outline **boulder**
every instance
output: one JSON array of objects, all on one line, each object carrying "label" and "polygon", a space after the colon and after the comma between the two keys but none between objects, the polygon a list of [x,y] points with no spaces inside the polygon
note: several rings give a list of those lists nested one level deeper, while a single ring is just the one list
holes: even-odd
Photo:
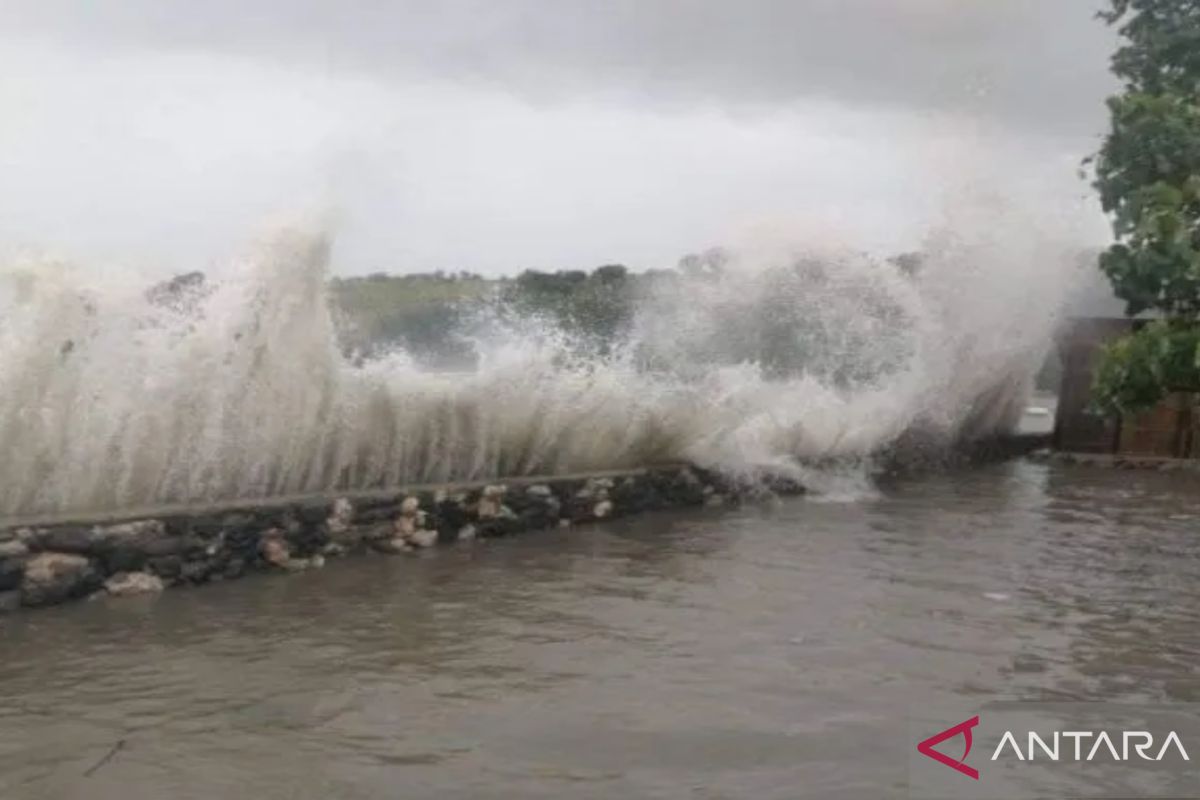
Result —
[{"label": "boulder", "polygon": [[654,485],[653,481],[643,476],[631,476],[617,483],[611,491],[609,496],[619,510],[623,513],[635,513],[664,507],[666,503]]},{"label": "boulder", "polygon": [[183,559],[178,555],[167,555],[149,558],[146,563],[147,569],[165,580],[170,581],[176,580],[179,576],[181,572],[183,564]]},{"label": "boulder", "polygon": [[29,551],[28,546],[22,541],[14,538],[10,540],[0,542],[0,559],[13,558],[17,558],[26,555]]},{"label": "boulder", "polygon": [[362,532],[354,526],[355,509],[347,498],[338,498],[332,504],[329,515],[324,522],[326,535],[325,541],[313,543],[319,546],[332,542],[346,546],[352,546],[362,540]]},{"label": "boulder", "polygon": [[24,559],[0,559],[0,592],[14,590],[18,588],[21,584],[25,568],[25,563]]},{"label": "boulder", "polygon": [[350,526],[354,516],[354,508],[348,498],[336,498],[331,507],[330,516],[326,519],[331,529],[339,528],[344,530]]},{"label": "boulder", "polygon": [[0,593],[0,614],[12,612],[18,610],[21,604],[20,591],[6,591]]},{"label": "boulder", "polygon": [[495,518],[501,515],[504,509],[502,502],[507,488],[503,485],[489,485],[484,488],[477,504],[476,514],[478,519],[482,520]]},{"label": "boulder", "polygon": [[259,554],[266,563],[279,567],[286,568],[290,559],[290,551],[287,543],[283,538],[282,531],[273,528],[263,533],[260,538],[259,549]]},{"label": "boulder", "polygon": [[145,572],[123,572],[114,575],[104,582],[104,588],[108,594],[115,596],[128,596],[161,592],[164,588],[164,583],[158,576]]},{"label": "boulder", "polygon": [[145,532],[128,536],[109,537],[96,550],[108,573],[141,571],[149,560],[158,558],[203,553],[209,548],[215,548],[215,544],[206,545],[203,539],[192,535],[177,536],[167,535],[158,536],[156,533]]},{"label": "boulder", "polygon": [[103,561],[106,572],[136,571],[142,569],[148,559],[177,553],[189,546],[186,538],[170,536],[165,525],[160,520],[148,519],[110,525],[90,526],[63,526],[38,530],[29,541],[34,550],[75,554],[95,557]]},{"label": "boulder", "polygon": [[90,528],[83,526],[63,526],[37,530],[32,540],[33,548],[40,551],[51,551],[63,553],[88,554],[96,547],[96,542],[92,535]]},{"label": "boulder", "polygon": [[28,606],[51,605],[88,594],[101,586],[101,576],[89,559],[77,554],[46,552],[34,556],[26,562],[20,589],[22,604]]},{"label": "boulder", "polygon": [[207,582],[218,569],[218,564],[211,560],[202,559],[198,560],[185,561],[181,566],[179,577],[180,581],[195,584],[201,584]]},{"label": "boulder", "polygon": [[418,497],[410,496],[405,498],[401,504],[400,513],[394,524],[394,538],[399,539],[412,546],[420,548],[432,547],[438,539],[438,531],[427,529],[427,514],[420,510],[420,503]]}]

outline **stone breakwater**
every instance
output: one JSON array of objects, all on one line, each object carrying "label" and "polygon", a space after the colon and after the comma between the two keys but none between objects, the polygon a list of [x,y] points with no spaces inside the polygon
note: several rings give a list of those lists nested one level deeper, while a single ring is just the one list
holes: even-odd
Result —
[{"label": "stone breakwater", "polygon": [[283,498],[201,509],[167,508],[87,520],[32,520],[0,528],[0,611],[46,606],[98,595],[134,595],[237,578],[252,572],[294,572],[322,567],[327,559],[355,553],[400,555],[435,546],[588,522],[651,510],[735,503],[748,497],[803,493],[803,487],[788,481],[746,486],[694,467],[667,467],[624,472],[352,494],[346,496]]},{"label": "stone breakwater", "polygon": [[1129,470],[1151,470],[1169,472],[1200,472],[1200,459],[1134,455],[1130,454],[1109,454],[1081,453],[1066,451],[1055,451],[1048,449],[1040,449],[1029,454],[1028,458],[1037,462],[1071,466],[1100,467]]}]

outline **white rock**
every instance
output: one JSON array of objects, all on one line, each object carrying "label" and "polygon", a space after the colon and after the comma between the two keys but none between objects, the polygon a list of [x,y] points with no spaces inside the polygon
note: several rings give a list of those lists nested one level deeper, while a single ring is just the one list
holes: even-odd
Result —
[{"label": "white rock", "polygon": [[28,547],[23,541],[17,540],[0,542],[0,558],[7,558],[25,556],[29,551]]},{"label": "white rock", "polygon": [[438,537],[438,532],[433,530],[418,529],[411,534],[407,539],[408,543],[419,548],[427,548],[436,544]]},{"label": "white rock", "polygon": [[502,499],[506,491],[506,487],[502,485],[489,485],[484,488],[477,506],[477,516],[481,519],[490,519],[499,516],[502,510]]},{"label": "white rock", "polygon": [[612,513],[613,507],[613,503],[609,500],[603,500],[596,504],[593,510],[594,517],[603,518],[608,516]]},{"label": "white rock", "polygon": [[115,596],[128,596],[161,592],[164,588],[164,584],[158,576],[145,572],[124,572],[115,574],[105,581],[104,587],[108,594]]},{"label": "white rock", "polygon": [[259,551],[265,561],[276,566],[287,568],[290,560],[290,549],[282,537],[282,532],[277,529],[270,529],[262,535],[260,540]]},{"label": "white rock", "polygon": [[412,516],[399,516],[394,523],[394,532],[398,535],[406,538],[411,536],[417,531],[417,520]]},{"label": "white rock", "polygon": [[345,498],[336,498],[332,504],[331,513],[326,522],[331,534],[335,536],[340,536],[349,532],[352,524],[354,509],[349,500]]},{"label": "white rock", "polygon": [[332,516],[341,519],[348,521],[353,515],[354,510],[352,503],[346,498],[340,497],[335,499],[332,505]]}]

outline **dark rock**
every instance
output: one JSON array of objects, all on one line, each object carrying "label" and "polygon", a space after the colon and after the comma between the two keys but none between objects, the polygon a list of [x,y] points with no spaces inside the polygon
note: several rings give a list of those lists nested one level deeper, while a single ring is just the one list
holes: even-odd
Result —
[{"label": "dark rock", "polygon": [[570,501],[576,497],[585,487],[585,481],[575,479],[571,480],[557,481],[553,483],[549,487],[559,500],[562,507],[566,508],[570,505]]},{"label": "dark rock", "polygon": [[308,526],[315,526],[324,522],[331,515],[331,508],[329,504],[321,502],[295,506],[291,511],[302,524]]},{"label": "dark rock", "polygon": [[84,554],[90,553],[97,544],[90,528],[83,526],[63,526],[39,530],[31,543],[32,549],[39,551],[50,551],[63,553]]},{"label": "dark rock", "polygon": [[260,529],[266,527],[257,515],[244,512],[222,514],[218,519],[219,529],[227,536],[236,532]]},{"label": "dark rock", "polygon": [[174,516],[161,519],[168,537],[181,537],[194,535],[201,536],[215,536],[221,531],[218,521],[210,516]]},{"label": "dark rock", "polygon": [[101,555],[101,559],[105,572],[109,574],[140,571],[146,563],[147,557],[146,553],[139,549],[135,548],[117,547]]},{"label": "dark rock", "polygon": [[14,590],[20,586],[25,570],[25,563],[24,559],[18,558],[0,559],[0,592]]},{"label": "dark rock", "polygon": [[562,502],[549,486],[543,485],[528,486],[523,492],[515,492],[508,500],[511,507],[520,521],[523,530],[536,530],[557,526],[562,510]]},{"label": "dark rock", "polygon": [[302,526],[298,523],[291,529],[284,528],[284,537],[289,544],[293,553],[307,556],[319,552],[327,544],[333,540],[329,522],[323,521],[313,526]]},{"label": "dark rock", "polygon": [[230,553],[252,558],[256,555],[259,541],[259,531],[249,528],[242,528],[226,531],[224,535],[224,549]]},{"label": "dark rock", "polygon": [[684,467],[673,474],[667,474],[664,480],[656,484],[671,504],[682,506],[699,506],[705,503],[707,495],[704,485],[690,469]]},{"label": "dark rock", "polygon": [[168,535],[160,538],[146,539],[110,540],[96,548],[96,552],[108,573],[140,571],[150,559],[177,555],[184,556],[202,554],[212,545],[206,544],[204,540],[195,536],[172,536]]},{"label": "dark rock", "polygon": [[358,520],[359,515],[365,512],[385,508],[398,507],[404,496],[392,495],[386,495],[382,496],[359,498],[353,502],[353,514],[354,520]]},{"label": "dark rock", "polygon": [[102,576],[90,560],[83,556],[75,554],[45,552],[32,557],[26,564],[20,590],[22,604],[28,606],[52,605],[89,594],[102,586]]},{"label": "dark rock", "polygon": [[367,525],[383,521],[389,521],[395,518],[399,514],[400,508],[400,502],[394,502],[359,511],[354,515],[354,525]]},{"label": "dark rock", "polygon": [[497,538],[512,535],[520,532],[525,529],[520,519],[514,516],[500,516],[478,520],[474,525],[478,538]]},{"label": "dark rock", "polygon": [[173,581],[177,579],[181,572],[183,564],[183,560],[181,556],[177,555],[166,555],[147,559],[146,567],[149,571],[163,579],[169,581]]},{"label": "dark rock", "polygon": [[618,482],[609,493],[614,505],[614,511],[618,514],[634,513],[663,508],[666,504],[665,499],[651,481],[643,478],[630,477]]},{"label": "dark rock", "polygon": [[429,526],[439,531],[442,541],[451,541],[455,540],[460,530],[471,522],[471,517],[462,503],[452,499],[443,499],[436,506],[428,521]]},{"label": "dark rock", "polygon": [[522,530],[539,530],[553,527],[558,524],[559,516],[559,508],[543,505],[531,505],[516,515]]},{"label": "dark rock", "polygon": [[193,584],[201,584],[207,582],[215,571],[216,567],[214,562],[207,560],[199,560],[195,561],[186,561],[182,564],[178,580]]},{"label": "dark rock", "polygon": [[300,517],[295,508],[291,508],[284,511],[279,515],[278,519],[273,521],[274,526],[279,528],[284,531],[285,537],[294,537],[299,535],[308,527],[321,527],[327,524],[327,522],[318,524],[317,526],[306,525]]},{"label": "dark rock", "polygon": [[238,557],[234,557],[225,562],[222,568],[222,576],[227,579],[234,579],[242,576],[246,570],[246,563],[245,559]]},{"label": "dark rock", "polygon": [[21,604],[21,597],[19,591],[5,591],[0,593],[0,614],[5,613],[9,613],[18,610]]}]

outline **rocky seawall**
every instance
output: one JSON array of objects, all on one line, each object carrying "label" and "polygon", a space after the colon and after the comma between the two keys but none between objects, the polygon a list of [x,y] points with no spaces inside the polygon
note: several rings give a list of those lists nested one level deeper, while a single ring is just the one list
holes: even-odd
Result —
[{"label": "rocky seawall", "polygon": [[1086,453],[1040,449],[1029,454],[1028,458],[1037,462],[1071,466],[1099,467],[1129,470],[1149,470],[1169,472],[1200,472],[1200,459],[1153,456],[1144,456],[1128,454]]},{"label": "rocky seawall", "polygon": [[53,605],[100,594],[129,595],[238,578],[253,572],[294,572],[322,567],[327,559],[352,554],[399,555],[439,545],[589,522],[652,510],[696,506],[719,506],[766,494],[799,494],[804,488],[788,481],[743,486],[710,472],[682,465],[623,472],[438,487],[432,486],[329,497],[300,497],[236,503],[200,509],[166,508],[89,518],[28,520],[0,527],[0,612]]}]

